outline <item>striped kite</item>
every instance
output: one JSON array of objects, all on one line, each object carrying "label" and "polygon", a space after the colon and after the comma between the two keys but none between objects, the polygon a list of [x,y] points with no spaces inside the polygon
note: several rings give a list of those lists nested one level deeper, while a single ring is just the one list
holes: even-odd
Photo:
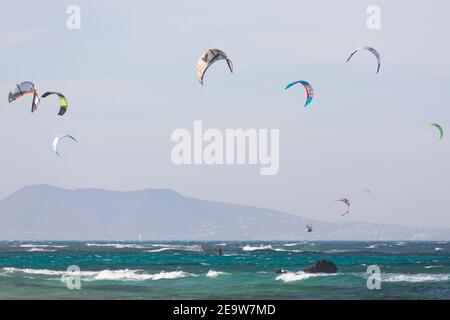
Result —
[{"label": "striped kite", "polygon": [[314,94],[313,89],[310,83],[306,81],[302,80],[298,80],[290,83],[285,87],[285,91],[294,85],[299,83],[303,85],[306,91],[306,100],[304,106],[305,107],[312,101]]},{"label": "striped kite", "polygon": [[8,99],[9,103],[10,103],[22,97],[27,94],[32,94],[33,96],[31,110],[31,112],[34,112],[37,108],[37,107],[40,102],[39,95],[37,92],[33,83],[29,81],[24,81],[12,88],[10,92],[9,93]]}]

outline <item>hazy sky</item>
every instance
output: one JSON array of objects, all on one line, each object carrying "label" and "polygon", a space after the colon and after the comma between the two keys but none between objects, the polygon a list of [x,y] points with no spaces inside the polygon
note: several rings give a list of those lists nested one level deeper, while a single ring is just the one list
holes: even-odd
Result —
[{"label": "hazy sky", "polygon": [[[346,220],[450,227],[450,145],[448,139],[438,142],[438,132],[423,129],[432,121],[450,129],[450,52],[448,16],[450,9],[449,1],[434,1],[426,6],[421,1],[222,1],[134,1],[98,1],[49,1],[29,2],[25,8],[11,2],[3,4],[0,16],[1,89],[4,98],[0,101],[0,198],[4,197],[25,185],[46,183],[68,188],[93,187],[121,190],[148,188],[172,188],[185,195],[207,199],[260,206],[327,221]],[[259,128],[280,130],[280,171],[276,176],[259,176],[259,166],[175,166],[170,159],[172,131],[178,128],[192,129],[194,120],[201,120],[206,128]],[[32,80],[39,89],[61,91],[67,96],[70,106],[65,116],[57,117],[58,103],[55,97],[47,98],[35,114],[30,113],[30,96],[8,105],[7,95],[12,86],[24,80]],[[201,53],[209,47],[223,49],[234,62],[235,73],[231,75],[223,61],[210,68],[203,87],[195,79],[195,65]],[[308,80],[314,87],[316,96],[307,109],[303,108],[305,96],[301,88],[284,91],[285,84],[298,79]],[[54,156],[51,145],[54,136],[66,133],[74,135],[79,141],[77,145],[66,144],[61,148],[62,158]],[[346,59],[355,48],[366,45],[376,47],[381,55],[382,67],[376,75],[376,61],[369,53],[363,52],[347,64]],[[81,30],[68,30],[66,9],[71,3],[81,7]],[[368,30],[366,9],[372,3],[381,7],[381,30]],[[333,200],[345,196],[353,201],[353,212],[344,219],[340,215],[344,208]],[[372,197],[361,191],[367,188],[373,191]]]}]

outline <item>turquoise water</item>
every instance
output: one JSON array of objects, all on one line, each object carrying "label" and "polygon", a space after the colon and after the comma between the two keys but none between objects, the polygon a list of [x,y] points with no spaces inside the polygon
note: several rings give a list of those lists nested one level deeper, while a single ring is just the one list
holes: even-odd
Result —
[{"label": "turquoise water", "polygon": [[[0,299],[450,299],[450,242],[153,242],[147,242],[0,242]],[[334,275],[310,275],[299,271],[322,259],[333,261],[338,267],[338,273]],[[367,288],[367,269],[368,265],[378,265],[381,270],[381,290],[371,290]],[[65,280],[68,275],[67,268],[73,264],[80,268],[81,290],[68,290]],[[218,256],[215,250],[219,247],[223,249],[223,256]],[[278,268],[290,271],[283,274],[274,273]]]}]

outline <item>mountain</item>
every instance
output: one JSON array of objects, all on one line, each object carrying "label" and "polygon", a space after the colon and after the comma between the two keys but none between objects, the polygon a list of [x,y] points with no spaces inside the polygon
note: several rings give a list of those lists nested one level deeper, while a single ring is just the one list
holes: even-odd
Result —
[{"label": "mountain", "polygon": [[[147,189],[136,191],[123,192],[98,189],[80,189],[70,190],[47,185],[34,185],[22,188],[0,202],[0,240],[136,240],[139,236],[147,240],[330,240],[450,240],[450,229],[439,228],[415,227],[348,222],[338,223],[327,223],[308,219],[268,209],[188,198],[170,189]],[[306,223],[312,223],[315,231],[309,234],[304,229]]]}]

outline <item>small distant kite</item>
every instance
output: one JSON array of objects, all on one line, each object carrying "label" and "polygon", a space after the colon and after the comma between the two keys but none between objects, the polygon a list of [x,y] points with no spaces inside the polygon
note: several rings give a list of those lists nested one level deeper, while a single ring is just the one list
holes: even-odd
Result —
[{"label": "small distant kite", "polygon": [[372,194],[371,190],[367,189],[363,189],[365,190],[362,190],[362,192],[365,192],[369,194],[369,195],[373,195]]},{"label": "small distant kite", "polygon": [[444,131],[442,126],[438,124],[434,123],[430,123],[427,127],[428,128],[433,128],[433,127],[438,129],[440,134],[440,136],[439,140],[441,141],[443,139],[444,135]]},{"label": "small distant kite", "polygon": [[60,156],[58,149],[58,146],[59,144],[62,140],[67,138],[73,140],[74,142],[78,142],[77,141],[73,136],[69,135],[64,135],[60,136],[57,136],[53,141],[53,149],[56,155],[59,156]]},{"label": "small distant kite", "polygon": [[381,64],[380,63],[380,56],[379,52],[375,49],[371,47],[367,47],[367,46],[365,47],[361,47],[357,49],[353,52],[351,54],[347,60],[348,63],[350,59],[351,59],[353,55],[359,51],[364,50],[370,51],[376,57],[378,64],[376,73],[378,73],[380,69]]},{"label": "small distant kite", "polygon": [[313,231],[312,226],[313,225],[307,224],[305,227],[307,231],[308,232],[312,232]]},{"label": "small distant kite", "polygon": [[334,201],[337,202],[342,202],[347,205],[347,210],[341,215],[343,216],[347,215],[350,211],[351,207],[351,203],[349,199],[345,198],[341,198]]},{"label": "small distant kite", "polygon": [[58,96],[60,104],[60,109],[58,113],[60,116],[64,115],[67,110],[68,104],[68,102],[65,96],[61,93],[57,92],[53,92],[49,91],[50,92],[46,92],[40,96],[43,98],[45,98],[50,95],[54,95],[53,94]]},{"label": "small distant kite", "polygon": [[313,88],[309,82],[303,80],[300,80],[289,83],[285,88],[285,91],[294,85],[299,83],[303,85],[306,91],[306,100],[304,106],[305,107],[312,101],[314,94]]},{"label": "small distant kite", "polygon": [[33,96],[31,110],[31,112],[34,112],[37,108],[37,107],[40,102],[39,95],[33,83],[29,81],[24,81],[14,87],[13,87],[9,93],[8,99],[9,103],[10,103],[22,97],[27,94],[32,94]]},{"label": "small distant kite", "polygon": [[198,61],[196,69],[197,77],[198,81],[203,85],[203,80],[205,73],[210,66],[217,61],[222,60],[226,60],[228,66],[232,74],[233,72],[233,63],[224,52],[218,49],[207,49],[201,56]]}]

